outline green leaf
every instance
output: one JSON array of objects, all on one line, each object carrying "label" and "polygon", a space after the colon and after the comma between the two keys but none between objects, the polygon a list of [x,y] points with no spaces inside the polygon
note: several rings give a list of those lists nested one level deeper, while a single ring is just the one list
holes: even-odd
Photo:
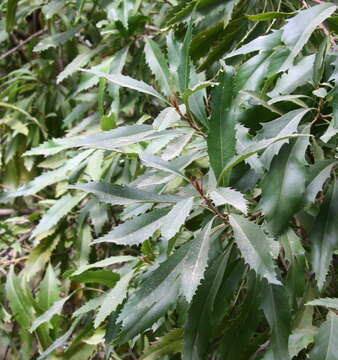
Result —
[{"label": "green leaf", "polygon": [[[274,234],[280,234],[286,227],[291,216],[301,209],[305,189],[306,169],[305,152],[309,142],[308,137],[301,137],[294,143],[284,145],[278,155],[273,159],[270,170],[263,180],[262,185],[262,194],[259,206],[263,211],[266,216],[268,224],[268,229]],[[303,131],[306,133],[309,127]]]},{"label": "green leaf", "polygon": [[[190,248],[190,243],[182,246],[155,270],[149,274],[147,278],[141,285],[138,290],[133,293],[123,308],[119,316],[119,322],[122,322],[122,329],[119,340],[120,343],[124,343],[135,336],[148,328],[158,319],[163,316],[170,306],[174,304],[178,296],[180,284],[179,279],[181,272],[184,259],[187,252]],[[138,311],[134,311],[137,307]]]},{"label": "green leaf", "polygon": [[191,302],[196,290],[200,283],[203,278],[205,270],[206,269],[209,256],[209,251],[211,243],[211,229],[213,221],[212,219],[204,228],[203,227],[192,242],[183,262],[182,277],[181,276],[182,286],[182,292],[188,302]]},{"label": "green leaf", "polygon": [[132,187],[106,183],[102,183],[90,182],[92,183],[81,184],[68,187],[74,189],[82,190],[93,194],[98,197],[100,201],[114,205],[126,205],[138,203],[175,203],[181,200],[181,198],[176,196],[168,195],[160,195],[156,193],[151,192],[142,190]]},{"label": "green leaf", "polygon": [[116,244],[125,245],[137,245],[148,239],[148,238],[154,234],[154,232],[160,228],[163,222],[164,217],[168,214],[169,210],[168,208],[164,208],[160,209],[156,209],[148,213],[139,216],[127,221],[124,223],[116,227],[106,235],[95,240],[93,243],[112,242]]},{"label": "green leaf", "polygon": [[[334,91],[333,89],[333,96],[332,103],[333,113],[332,115],[333,117],[327,129],[320,139],[325,142],[327,142],[338,133],[338,88],[336,84]],[[336,72],[337,74],[337,69]]]},{"label": "green leaf", "polygon": [[333,14],[337,7],[331,3],[322,3],[322,4],[314,6],[308,9],[300,11],[297,15],[290,19],[287,24],[283,28],[282,40],[288,47],[291,51],[281,70],[285,70],[289,69],[292,64],[294,58],[299,54],[303,47],[309,39],[312,33],[317,27],[319,25],[332,14]]},{"label": "green leaf", "polygon": [[231,214],[229,216],[229,220],[234,232],[235,241],[245,261],[258,275],[267,279],[272,284],[280,284],[280,282],[277,278],[275,267],[273,260],[273,255],[278,244],[270,238],[268,238],[259,226],[239,215]]},{"label": "green leaf", "polygon": [[305,196],[305,200],[306,204],[310,204],[314,202],[317,195],[319,191],[321,191],[325,182],[330,176],[332,168],[337,164],[329,160],[323,160],[317,162],[309,168],[308,184],[306,188]]},{"label": "green leaf", "polygon": [[149,346],[139,360],[158,360],[163,359],[164,356],[172,356],[178,353],[182,352],[182,329],[174,329],[162,337],[157,341]]},{"label": "green leaf", "polygon": [[121,255],[122,256],[114,256],[106,258],[103,260],[90,264],[84,265],[79,268],[74,272],[70,275],[73,276],[77,276],[90,269],[95,268],[99,268],[109,266],[115,264],[127,262],[135,260],[136,258],[132,256],[126,255],[125,256]]},{"label": "green leaf", "polygon": [[42,189],[48,186],[56,183],[66,178],[67,173],[75,168],[81,164],[94,150],[88,150],[83,152],[82,152],[73,158],[67,161],[64,165],[57,169],[52,171],[46,172],[36,177],[31,181],[25,185],[12,192],[6,193],[0,201],[8,201],[8,199],[14,198],[20,196],[27,196],[38,193]]},{"label": "green leaf", "polygon": [[242,193],[231,188],[224,188],[220,187],[210,193],[209,196],[216,206],[227,204],[231,205],[245,214],[247,213],[247,202],[244,197]]},{"label": "green leaf", "polygon": [[94,321],[94,328],[97,328],[106,318],[109,315],[116,310],[117,306],[122,303],[127,294],[127,289],[130,281],[134,275],[134,271],[130,271],[122,277],[111,290],[105,294],[105,297],[100,307]]},{"label": "green leaf", "polygon": [[[303,118],[309,111],[311,109],[298,109],[289,112],[279,118],[269,122],[263,124],[258,134],[258,139],[281,138],[288,136],[297,132],[298,125]],[[259,159],[265,164],[266,169],[270,169],[271,162],[274,156],[279,153],[280,150],[283,145],[288,142],[288,139],[285,139],[269,146],[269,148],[264,151]]]},{"label": "green leaf", "polygon": [[34,317],[34,310],[31,303],[29,301],[26,296],[22,286],[21,281],[16,275],[13,267],[11,267],[7,276],[5,291],[6,289],[6,298],[7,298],[14,317],[17,322],[25,329],[29,328]]},{"label": "green leaf", "polygon": [[81,70],[92,74],[101,78],[103,78],[117,85],[135,90],[139,92],[151,95],[165,102],[167,102],[153,87],[147,84],[142,81],[136,80],[128,76],[117,74],[107,74],[103,72],[92,70],[81,69]]},{"label": "green leaf", "polygon": [[325,200],[322,205],[313,225],[309,238],[310,243],[312,244],[311,255],[311,262],[319,290],[322,291],[329,268],[331,263],[334,250],[337,248],[338,242],[336,231],[336,215],[338,212],[338,183],[337,179],[334,185],[326,196]]},{"label": "green leaf", "polygon": [[[233,73],[227,68],[219,74],[217,80],[220,84],[213,91],[211,109],[212,107],[211,117],[209,123],[209,131],[207,140],[209,157],[211,165],[216,177],[219,178],[222,171],[235,154],[235,126],[237,114],[232,102]],[[227,186],[229,179],[229,175],[222,180],[222,185]]]},{"label": "green leaf", "polygon": [[59,293],[58,284],[59,282],[57,278],[53,268],[51,264],[49,263],[43,279],[40,284],[38,293],[37,294],[37,302],[39,306],[43,311],[47,311],[52,305],[55,302],[59,299]]},{"label": "green leaf", "polygon": [[[180,118],[180,116],[176,110],[172,107],[167,107],[159,113],[159,114],[154,120],[153,125],[154,129],[158,130],[158,131],[166,129],[168,127],[173,123],[177,122]],[[180,109],[182,113],[185,113],[185,108],[183,109],[181,105]]]},{"label": "green leaf", "polygon": [[72,294],[55,302],[53,304],[47,311],[37,318],[34,321],[32,325],[29,330],[31,333],[35,331],[41,324],[48,322],[52,319],[54,315],[60,315],[64,305],[72,295]]},{"label": "green leaf", "polygon": [[318,298],[320,299],[315,299],[306,303],[305,305],[308,306],[320,306],[325,307],[329,309],[333,309],[338,311],[338,298]]},{"label": "green leaf", "polygon": [[153,167],[160,170],[171,173],[178,176],[183,178],[188,181],[190,180],[181,172],[179,168],[175,166],[175,163],[166,161],[159,157],[158,157],[146,152],[142,152],[139,156],[142,161],[148,166]]},{"label": "green leaf", "polygon": [[17,5],[19,1],[17,0],[7,0],[6,22],[6,31],[9,33],[11,31],[15,24],[15,19],[16,15]]},{"label": "green leaf", "polygon": [[272,334],[271,335],[270,349],[271,349],[274,357],[272,358],[277,359],[289,360],[290,356],[288,350],[288,338],[291,331],[291,317],[287,294],[285,290],[282,286],[268,285],[263,295],[263,300],[262,307],[271,329]]},{"label": "green leaf", "polygon": [[310,354],[311,356],[311,360],[337,360],[338,338],[338,315],[333,312],[329,311],[327,317],[326,321],[320,326],[318,333],[315,337],[315,344]]},{"label": "green leaf", "polygon": [[66,194],[61,198],[55,202],[55,203],[43,216],[37,226],[31,234],[31,238],[39,236],[40,240],[42,234],[47,232],[54,226],[75,207],[86,195],[82,195],[72,196],[70,194]]},{"label": "green leaf", "polygon": [[187,318],[185,323],[184,336],[184,359],[189,360],[199,358],[203,358],[207,349],[208,340],[211,336],[210,329],[212,329],[213,324],[212,317],[216,297],[221,286],[222,282],[228,262],[229,254],[222,253],[209,267],[206,272],[205,278],[198,289],[196,294],[189,309]]},{"label": "green leaf", "polygon": [[192,197],[185,199],[178,202],[177,203],[164,218],[160,230],[162,235],[166,240],[170,240],[179,231],[181,227],[185,222],[187,217],[188,217],[193,205],[193,199]]},{"label": "green leaf", "polygon": [[171,84],[171,79],[169,70],[167,62],[160,48],[157,43],[150,39],[146,37],[145,40],[145,55],[146,61],[150,69],[155,76],[161,88],[163,93],[168,96],[172,93],[171,87],[170,82]]},{"label": "green leaf", "polygon": [[103,284],[110,287],[114,286],[116,283],[120,278],[119,274],[115,273],[110,270],[87,270],[78,275],[69,275],[73,282],[74,281],[78,283],[96,283]]},{"label": "green leaf", "polygon": [[179,89],[181,94],[182,94],[187,90],[189,86],[190,76],[190,69],[191,67],[189,54],[189,50],[192,38],[192,28],[193,22],[191,17],[185,36],[180,52],[179,63],[177,71],[178,71],[178,75]]},{"label": "green leaf", "polygon": [[71,75],[75,72],[81,70],[82,67],[88,64],[90,60],[104,49],[105,47],[104,45],[100,45],[90,50],[85,51],[84,53],[80,54],[73,59],[65,68],[62,72],[58,74],[57,79],[56,79],[58,84]]},{"label": "green leaf", "polygon": [[46,358],[51,353],[56,349],[60,347],[65,346],[64,345],[70,337],[78,324],[81,320],[81,316],[74,321],[73,322],[68,330],[61,336],[54,341],[46,350],[41,353],[37,360],[42,360]]},{"label": "green leaf", "polygon": [[268,12],[252,15],[245,15],[249,20],[254,21],[264,21],[276,19],[281,19],[286,18],[294,14],[295,13],[278,12],[270,11],[272,12]]},{"label": "green leaf", "polygon": [[50,36],[47,37],[39,41],[39,43],[34,47],[33,51],[38,52],[40,52],[48,49],[52,47],[56,47],[64,44],[69,40],[75,36],[84,25],[85,24],[81,24],[64,32],[58,33],[54,35]]}]

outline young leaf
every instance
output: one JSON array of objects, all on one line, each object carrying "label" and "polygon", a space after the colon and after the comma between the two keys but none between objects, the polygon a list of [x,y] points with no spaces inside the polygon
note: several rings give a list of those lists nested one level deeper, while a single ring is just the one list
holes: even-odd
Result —
[{"label": "young leaf", "polygon": [[275,245],[273,240],[267,237],[263,231],[259,226],[239,215],[231,214],[229,220],[234,232],[235,241],[245,261],[258,275],[267,279],[272,284],[280,284],[280,282],[277,278],[275,267],[273,260],[272,252]]}]

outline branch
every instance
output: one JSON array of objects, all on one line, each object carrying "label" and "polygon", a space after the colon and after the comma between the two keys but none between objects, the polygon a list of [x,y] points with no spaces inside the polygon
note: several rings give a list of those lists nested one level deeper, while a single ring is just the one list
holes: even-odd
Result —
[{"label": "branch", "polygon": [[4,59],[8,56],[17,51],[21,49],[22,47],[33,39],[40,36],[41,35],[47,31],[46,29],[42,29],[34,33],[14,47],[2,55],[0,57],[0,61]]}]

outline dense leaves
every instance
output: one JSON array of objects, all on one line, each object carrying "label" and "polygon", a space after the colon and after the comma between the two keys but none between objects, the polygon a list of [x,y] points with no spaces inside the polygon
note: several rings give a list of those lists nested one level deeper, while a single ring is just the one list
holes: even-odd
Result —
[{"label": "dense leaves", "polygon": [[337,5],[328,1],[192,0],[120,0],[114,1],[10,0],[1,2],[0,37],[0,256],[0,359],[55,359],[236,360],[338,359],[337,280],[338,233],[337,135],[338,131]]}]

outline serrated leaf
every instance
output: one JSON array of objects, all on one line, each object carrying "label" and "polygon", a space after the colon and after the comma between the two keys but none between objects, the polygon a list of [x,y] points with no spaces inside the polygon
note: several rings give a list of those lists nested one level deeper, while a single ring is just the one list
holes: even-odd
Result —
[{"label": "serrated leaf", "polygon": [[56,201],[54,205],[50,208],[48,210],[43,216],[40,220],[37,226],[34,230],[31,235],[32,238],[40,235],[47,232],[49,230],[54,226],[75,207],[85,196],[83,194],[75,196],[71,196],[69,193],[64,196]]},{"label": "serrated leaf", "polygon": [[254,21],[264,21],[283,18],[286,18],[294,14],[294,13],[279,12],[271,11],[272,12],[267,12],[258,14],[250,15],[245,15],[249,20]]},{"label": "serrated leaf", "polygon": [[177,71],[178,71],[178,80],[180,93],[182,94],[187,90],[189,86],[190,76],[190,67],[191,67],[189,54],[189,50],[192,38],[192,28],[193,22],[192,17],[191,17],[184,39],[182,46],[180,50],[179,63]]},{"label": "serrated leaf", "polygon": [[220,187],[213,191],[209,194],[211,199],[217,207],[218,206],[228,204],[234,207],[239,210],[245,214],[247,213],[247,203],[243,195],[243,194],[238,191],[231,188],[224,188]]},{"label": "serrated leaf", "polygon": [[179,231],[181,227],[185,222],[187,217],[188,217],[193,205],[193,199],[192,197],[184,199],[178,202],[177,203],[164,218],[160,230],[162,235],[166,240],[170,240]]},{"label": "serrated leaf", "polygon": [[148,239],[148,238],[154,234],[154,232],[160,228],[163,222],[164,217],[168,214],[169,210],[167,207],[162,209],[155,209],[148,213],[135,217],[116,227],[106,235],[97,239],[92,243],[112,242],[116,244],[125,245],[137,245]]},{"label": "serrated leaf", "polygon": [[326,197],[314,222],[309,239],[312,246],[311,253],[311,262],[319,290],[322,291],[324,286],[327,274],[331,263],[334,250],[337,248],[338,243],[336,227],[336,218],[338,211],[338,182],[337,180]]},{"label": "serrated leaf", "polygon": [[267,279],[272,284],[280,284],[280,282],[277,278],[275,267],[273,262],[272,249],[275,245],[273,240],[267,237],[263,231],[259,226],[239,215],[231,214],[229,216],[229,220],[234,232],[235,241],[245,261],[258,275]]},{"label": "serrated leaf", "polygon": [[[207,140],[210,163],[217,179],[219,178],[222,171],[231,158],[232,159],[235,154],[235,126],[237,114],[232,102],[233,74],[229,69],[226,69],[220,73],[217,79],[220,85],[214,88],[212,95],[212,100],[211,109],[212,107],[211,117],[209,123],[209,131]],[[230,177],[228,176],[222,180],[222,185],[226,187]]]},{"label": "serrated leaf", "polygon": [[37,302],[39,306],[43,311],[47,311],[51,307],[53,303],[57,301],[59,298],[58,280],[51,264],[49,263],[43,279],[40,284],[38,293],[37,294]]},{"label": "serrated leaf", "polygon": [[39,41],[39,43],[34,47],[33,51],[38,52],[40,52],[49,49],[47,48],[56,47],[62,45],[75,36],[75,35],[84,25],[85,24],[81,24],[64,32],[58,33],[54,35],[50,36],[49,36]]},{"label": "serrated leaf", "polygon": [[168,172],[183,178],[189,181],[187,177],[181,172],[179,168],[175,166],[175,163],[170,162],[166,161],[159,157],[158,157],[146,152],[143,152],[139,154],[140,158],[146,165],[163,171]]},{"label": "serrated leaf", "polygon": [[[288,224],[290,217],[300,210],[305,190],[306,169],[305,166],[305,152],[309,142],[308,137],[300,137],[295,143],[285,144],[277,156],[273,160],[269,171],[263,180],[262,185],[262,194],[259,206],[263,211],[266,216],[269,230],[274,234],[280,234]],[[305,134],[309,130],[308,127],[304,131]]]},{"label": "serrated leaf", "polygon": [[[263,124],[258,134],[257,139],[280,138],[296,133],[298,126],[300,122],[310,109],[298,109],[289,112],[281,117],[269,122]],[[289,141],[287,139],[271,145],[268,149],[264,151],[260,157],[260,159],[264,164],[267,170],[269,169],[273,158],[280,150],[283,145]]]},{"label": "serrated leaf", "polygon": [[329,160],[324,160],[317,162],[309,168],[308,184],[306,188],[305,196],[305,200],[306,204],[310,204],[314,202],[317,195],[319,191],[321,191],[323,186],[325,182],[330,176],[331,170],[337,164]]},{"label": "serrated leaf", "polygon": [[105,46],[104,45],[100,45],[79,55],[74,58],[65,68],[61,73],[59,73],[56,80],[58,84],[71,75],[75,72],[79,70],[84,66],[96,55],[103,50]]},{"label": "serrated leaf", "polygon": [[165,95],[169,96],[172,92],[170,84],[170,74],[167,62],[159,46],[151,38],[145,37],[145,55],[146,61],[150,69],[155,76],[162,90]]},{"label": "serrated leaf", "polygon": [[98,328],[98,327],[106,318],[109,315],[116,310],[117,306],[122,303],[127,294],[127,289],[130,281],[134,275],[134,271],[130,271],[122,277],[111,290],[105,294],[105,297],[101,304],[97,314],[94,321],[94,328]]},{"label": "serrated leaf", "polygon": [[[173,107],[167,107],[159,113],[159,114],[154,120],[153,125],[154,129],[159,130],[157,131],[163,130],[170,126],[172,123],[176,122],[180,119],[180,115],[177,112]],[[183,109],[180,105],[180,109],[183,114],[185,113],[185,108]]]},{"label": "serrated leaf", "polygon": [[93,194],[98,197],[99,200],[113,205],[126,205],[140,203],[175,203],[181,200],[181,198],[176,196],[168,195],[162,195],[152,192],[141,190],[133,187],[127,186],[115,185],[117,184],[90,182],[92,183],[81,184],[68,187],[74,189],[82,190]]},{"label": "serrated leaf", "polygon": [[[336,85],[334,90],[333,91],[332,105],[333,111],[332,115],[333,117],[327,129],[320,139],[324,142],[327,142],[338,133],[338,86]],[[336,73],[338,73],[337,69],[338,67],[337,65],[336,67]]]},{"label": "serrated leaf", "polygon": [[306,303],[305,305],[308,306],[320,306],[325,307],[331,309],[337,310],[338,312],[338,298],[318,298],[320,299],[315,299]]},{"label": "serrated leaf", "polygon": [[178,353],[182,352],[182,336],[183,334],[182,329],[173,329],[167,334],[162,337],[157,341],[149,346],[139,360],[159,360],[166,356],[174,355]]},{"label": "serrated leaf", "polygon": [[203,277],[207,264],[209,256],[209,250],[211,242],[211,230],[213,219],[201,230],[193,241],[187,253],[183,262],[183,270],[181,279],[182,283],[182,292],[188,302],[192,302],[191,301]]},{"label": "serrated leaf", "polygon": [[[122,324],[122,330],[120,335],[119,342],[123,343],[127,341],[148,328],[158,319],[163,316],[170,306],[174,304],[179,293],[180,284],[179,279],[181,272],[184,259],[186,254],[190,247],[190,243],[182,246],[155,270],[151,272],[145,281],[141,285],[139,289],[131,295],[130,299],[126,303],[121,312],[118,319]],[[134,311],[136,307],[139,311]]]},{"label": "serrated leaf", "polygon": [[6,292],[6,298],[8,299],[10,307],[14,316],[15,320],[25,329],[29,328],[30,325],[34,316],[34,310],[31,303],[28,300],[23,290],[20,279],[16,275],[13,267],[11,267],[7,276],[6,284],[5,288]]},{"label": "serrated leaf", "polygon": [[315,337],[315,344],[310,354],[311,356],[311,360],[337,360],[338,356],[337,354],[338,344],[338,315],[333,312],[329,311],[327,317],[326,321],[320,326],[318,333]]},{"label": "serrated leaf", "polygon": [[334,4],[330,3],[322,3],[322,4],[314,6],[308,9],[300,11],[297,15],[290,19],[287,24],[283,28],[282,41],[290,48],[291,52],[284,64],[281,70],[287,70],[292,64],[293,59],[299,54],[303,47],[309,39],[312,33],[316,28],[319,25],[333,13],[337,8]]},{"label": "serrated leaf", "polygon": [[40,316],[34,320],[33,324],[32,325],[29,330],[31,333],[35,331],[41,324],[48,322],[52,319],[54,315],[60,315],[64,305],[72,295],[72,294],[55,302],[53,304],[49,309]]},{"label": "serrated leaf", "polygon": [[153,87],[147,84],[142,81],[136,80],[128,76],[123,75],[119,74],[109,74],[93,70],[80,69],[81,70],[92,74],[105,79],[117,85],[135,90],[139,92],[151,95],[165,102],[167,102],[162,95],[157,92]]}]

